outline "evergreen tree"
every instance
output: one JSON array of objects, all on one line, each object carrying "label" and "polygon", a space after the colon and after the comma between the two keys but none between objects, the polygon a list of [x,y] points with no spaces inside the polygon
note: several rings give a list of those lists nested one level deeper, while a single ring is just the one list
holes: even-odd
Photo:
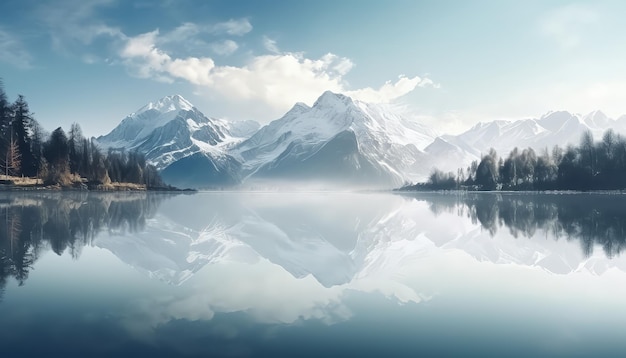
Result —
[{"label": "evergreen tree", "polygon": [[45,177],[45,171],[47,171],[47,163],[43,155],[44,138],[47,137],[42,127],[34,118],[31,122],[31,151],[33,156],[33,160],[35,165],[36,176],[39,178]]},{"label": "evergreen tree", "polygon": [[495,150],[491,149],[489,153],[483,157],[481,161],[476,170],[475,184],[482,190],[494,190],[497,188],[498,180],[498,176],[497,165],[498,161],[497,156]]},{"label": "evergreen tree", "polygon": [[68,140],[69,150],[70,172],[82,175],[83,171],[81,167],[83,154],[82,156],[83,147],[82,146],[84,138],[79,123],[73,123],[70,128]]},{"label": "evergreen tree", "polygon": [[8,133],[8,129],[9,129],[12,116],[12,110],[7,98],[4,88],[2,80],[0,78],[0,137],[6,138],[5,134]]},{"label": "evergreen tree", "polygon": [[66,185],[70,183],[69,162],[69,145],[67,136],[61,127],[59,127],[53,131],[50,137],[44,146],[44,156],[49,164],[47,182],[51,184],[59,184]]},{"label": "evergreen tree", "polygon": [[29,131],[33,117],[27,103],[22,95],[19,95],[12,107],[13,111],[13,116],[11,126],[13,138],[16,142],[21,158],[21,173],[26,176],[36,176],[36,165],[34,157],[31,151],[31,137]]},{"label": "evergreen tree", "polygon": [[9,132],[12,115],[12,110],[7,98],[4,88],[2,80],[0,78],[0,157],[3,161],[6,169],[6,155],[9,145]]}]

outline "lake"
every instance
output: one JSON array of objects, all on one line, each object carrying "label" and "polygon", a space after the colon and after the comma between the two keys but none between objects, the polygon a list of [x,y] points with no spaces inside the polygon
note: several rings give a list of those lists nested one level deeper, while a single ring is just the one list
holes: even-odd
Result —
[{"label": "lake", "polygon": [[622,252],[626,246],[626,195],[485,193],[450,194],[330,193],[199,193],[195,194],[133,193],[0,193],[0,356],[214,357],[427,356],[509,356],[624,356],[626,349],[626,261]]}]

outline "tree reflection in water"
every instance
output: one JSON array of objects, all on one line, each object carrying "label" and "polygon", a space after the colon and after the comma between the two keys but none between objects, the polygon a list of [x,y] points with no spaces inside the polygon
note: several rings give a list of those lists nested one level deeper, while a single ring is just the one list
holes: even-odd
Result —
[{"label": "tree reflection in water", "polygon": [[145,228],[146,220],[155,215],[157,209],[167,194],[149,193],[98,193],[80,192],[58,193],[32,193],[8,193],[0,194],[0,301],[3,295],[8,279],[12,277],[22,286],[25,282],[33,265],[42,253],[50,249],[58,255],[69,252],[73,258],[78,258],[84,245],[90,245],[99,232],[106,230],[117,232],[136,232]]},{"label": "tree reflection in water", "polygon": [[471,193],[453,194],[421,193],[415,194],[414,199],[427,201],[432,212],[437,215],[445,211],[469,216],[474,223],[478,223],[494,237],[501,228],[506,227],[514,237],[533,237],[538,230],[552,234],[556,239],[579,240],[584,255],[588,257],[592,254],[595,245],[601,246],[607,257],[612,258],[621,253],[626,245],[626,206],[623,202],[626,198],[623,194],[600,194],[582,193],[572,194],[492,193]]}]

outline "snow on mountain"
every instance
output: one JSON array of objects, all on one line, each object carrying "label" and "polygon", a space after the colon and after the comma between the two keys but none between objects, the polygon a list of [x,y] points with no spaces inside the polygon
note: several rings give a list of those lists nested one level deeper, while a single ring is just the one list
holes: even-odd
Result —
[{"label": "snow on mountain", "polygon": [[608,128],[612,125],[614,121],[607,116],[607,115],[600,111],[596,110],[586,115],[582,119],[583,123],[588,126],[591,130],[597,129],[602,131]]},{"label": "snow on mountain", "polygon": [[154,130],[167,124],[178,117],[181,111],[192,111],[194,107],[181,96],[175,95],[165,97],[155,102],[149,103],[127,117],[115,128],[108,134],[97,139],[103,145],[121,147],[131,144],[135,144],[150,135]]},{"label": "snow on mountain", "polygon": [[231,153],[243,163],[244,175],[255,178],[325,179],[342,180],[352,183],[366,182],[387,185],[397,185],[408,179],[424,174],[425,169],[420,165],[424,154],[422,150],[436,138],[438,133],[420,124],[393,113],[382,106],[364,103],[343,95],[327,91],[319,97],[312,107],[299,103],[282,117],[263,127],[249,139],[234,147]]},{"label": "snow on mountain", "polygon": [[225,122],[224,125],[228,127],[230,133],[233,137],[240,138],[248,138],[254,134],[260,128],[260,124],[258,122],[251,120],[232,121],[228,121],[220,120]]},{"label": "snow on mountain", "polygon": [[479,159],[480,153],[472,147],[461,141],[447,140],[443,137],[437,137],[433,142],[424,149],[426,155],[424,159],[423,166],[430,168],[436,168],[444,172],[451,172],[455,174],[458,168],[463,168],[462,164],[471,163],[471,161]]},{"label": "snow on mountain", "polygon": [[523,148],[531,147],[537,151],[557,145],[564,147],[570,144],[577,145],[584,131],[590,130],[596,140],[600,140],[603,133],[610,127],[619,133],[626,133],[626,118],[613,120],[600,111],[595,111],[583,116],[565,111],[554,111],[537,118],[508,121],[500,120],[478,124],[458,136],[443,136],[446,140],[457,145],[466,144],[482,153],[486,153],[490,148],[494,148],[502,156],[506,156],[514,147]]},{"label": "snow on mountain", "polygon": [[626,133],[626,115],[614,121],[599,110],[583,116],[563,111],[549,112],[539,118],[516,120],[499,120],[477,124],[460,135],[442,135],[422,124],[398,114],[387,106],[361,102],[344,95],[327,91],[311,106],[298,102],[282,117],[260,128],[255,121],[232,121],[207,117],[180,95],[168,96],[146,105],[128,116],[110,133],[96,139],[103,148],[134,150],[144,153],[149,162],[155,164],[166,181],[173,185],[191,187],[229,186],[248,181],[253,187],[257,181],[293,180],[344,186],[391,187],[426,179],[433,168],[454,172],[494,148],[501,156],[505,156],[516,147],[523,148],[531,147],[538,151],[558,145],[577,144],[583,132],[590,129],[597,140],[607,128],[612,128],[619,133]]},{"label": "snow on mountain", "polygon": [[515,147],[526,147],[531,146],[535,148],[549,132],[534,120],[529,119],[514,121],[495,121],[487,123],[480,123],[476,125],[469,130],[457,136],[453,139],[448,139],[453,143],[459,141],[467,144],[484,154],[491,148],[495,148],[500,153],[508,153]]},{"label": "snow on mountain", "polygon": [[[239,183],[238,162],[228,155],[228,149],[248,136],[258,128],[258,124],[252,121],[230,122],[222,119],[208,118],[189,102],[179,95],[172,95],[148,104],[128,116],[114,129],[109,134],[97,138],[97,142],[105,149],[123,149],[127,151],[136,150],[145,154],[147,160],[159,169],[164,171],[164,177],[170,184],[177,185],[181,184],[195,186],[233,184]],[[183,182],[179,181],[179,173],[169,166],[183,159],[185,163],[176,165],[186,168],[194,181],[187,180]],[[191,168],[189,162],[198,164],[198,168]]]}]

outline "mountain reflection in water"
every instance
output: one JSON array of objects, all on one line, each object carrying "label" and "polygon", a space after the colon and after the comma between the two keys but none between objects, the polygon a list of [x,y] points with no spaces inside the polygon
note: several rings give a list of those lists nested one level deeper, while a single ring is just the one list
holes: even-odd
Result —
[{"label": "mountain reflection in water", "polygon": [[[394,195],[387,193],[198,193],[190,196],[160,193],[28,193],[0,193],[0,286],[5,292],[0,307],[3,353],[8,356],[36,356],[51,352],[74,356],[324,356],[353,354],[357,356],[573,356],[620,356],[624,350],[622,333],[626,320],[620,308],[626,295],[626,260],[621,254],[626,213],[623,195],[488,193],[444,194],[417,193]],[[58,337],[80,337],[69,344]],[[40,344],[30,344],[34,336]]]},{"label": "mountain reflection in water", "polygon": [[[626,206],[621,195],[589,194],[466,193],[461,195],[429,193],[406,194],[368,206],[368,195],[351,195],[349,203],[334,202],[334,208],[326,208],[325,194],[314,196],[294,205],[278,195],[270,200],[271,206],[263,199],[244,199],[245,195],[215,196],[208,200],[200,195],[182,201],[190,207],[163,208],[164,213],[158,214],[161,203],[171,195],[148,193],[6,193],[0,196],[0,295],[9,277],[13,277],[22,285],[27,280],[30,270],[42,252],[51,250],[58,255],[68,253],[77,260],[84,245],[104,247],[140,271],[178,285],[206,264],[228,254],[243,258],[259,255],[283,267],[296,278],[311,274],[326,287],[349,282],[372,266],[373,252],[387,240],[412,239],[428,231],[419,227],[424,224],[411,214],[415,208],[411,201],[425,202],[435,217],[445,212],[468,218],[494,237],[505,228],[512,237],[534,238],[538,233],[556,240],[578,241],[584,257],[592,256],[595,246],[601,246],[608,259],[619,255],[626,244]],[[452,227],[446,235],[428,235],[433,242],[462,249],[464,245],[454,244],[452,239],[443,239],[448,233],[451,237],[460,235]],[[93,242],[100,232],[108,232],[108,238]],[[167,261],[171,267],[158,267]]]}]

